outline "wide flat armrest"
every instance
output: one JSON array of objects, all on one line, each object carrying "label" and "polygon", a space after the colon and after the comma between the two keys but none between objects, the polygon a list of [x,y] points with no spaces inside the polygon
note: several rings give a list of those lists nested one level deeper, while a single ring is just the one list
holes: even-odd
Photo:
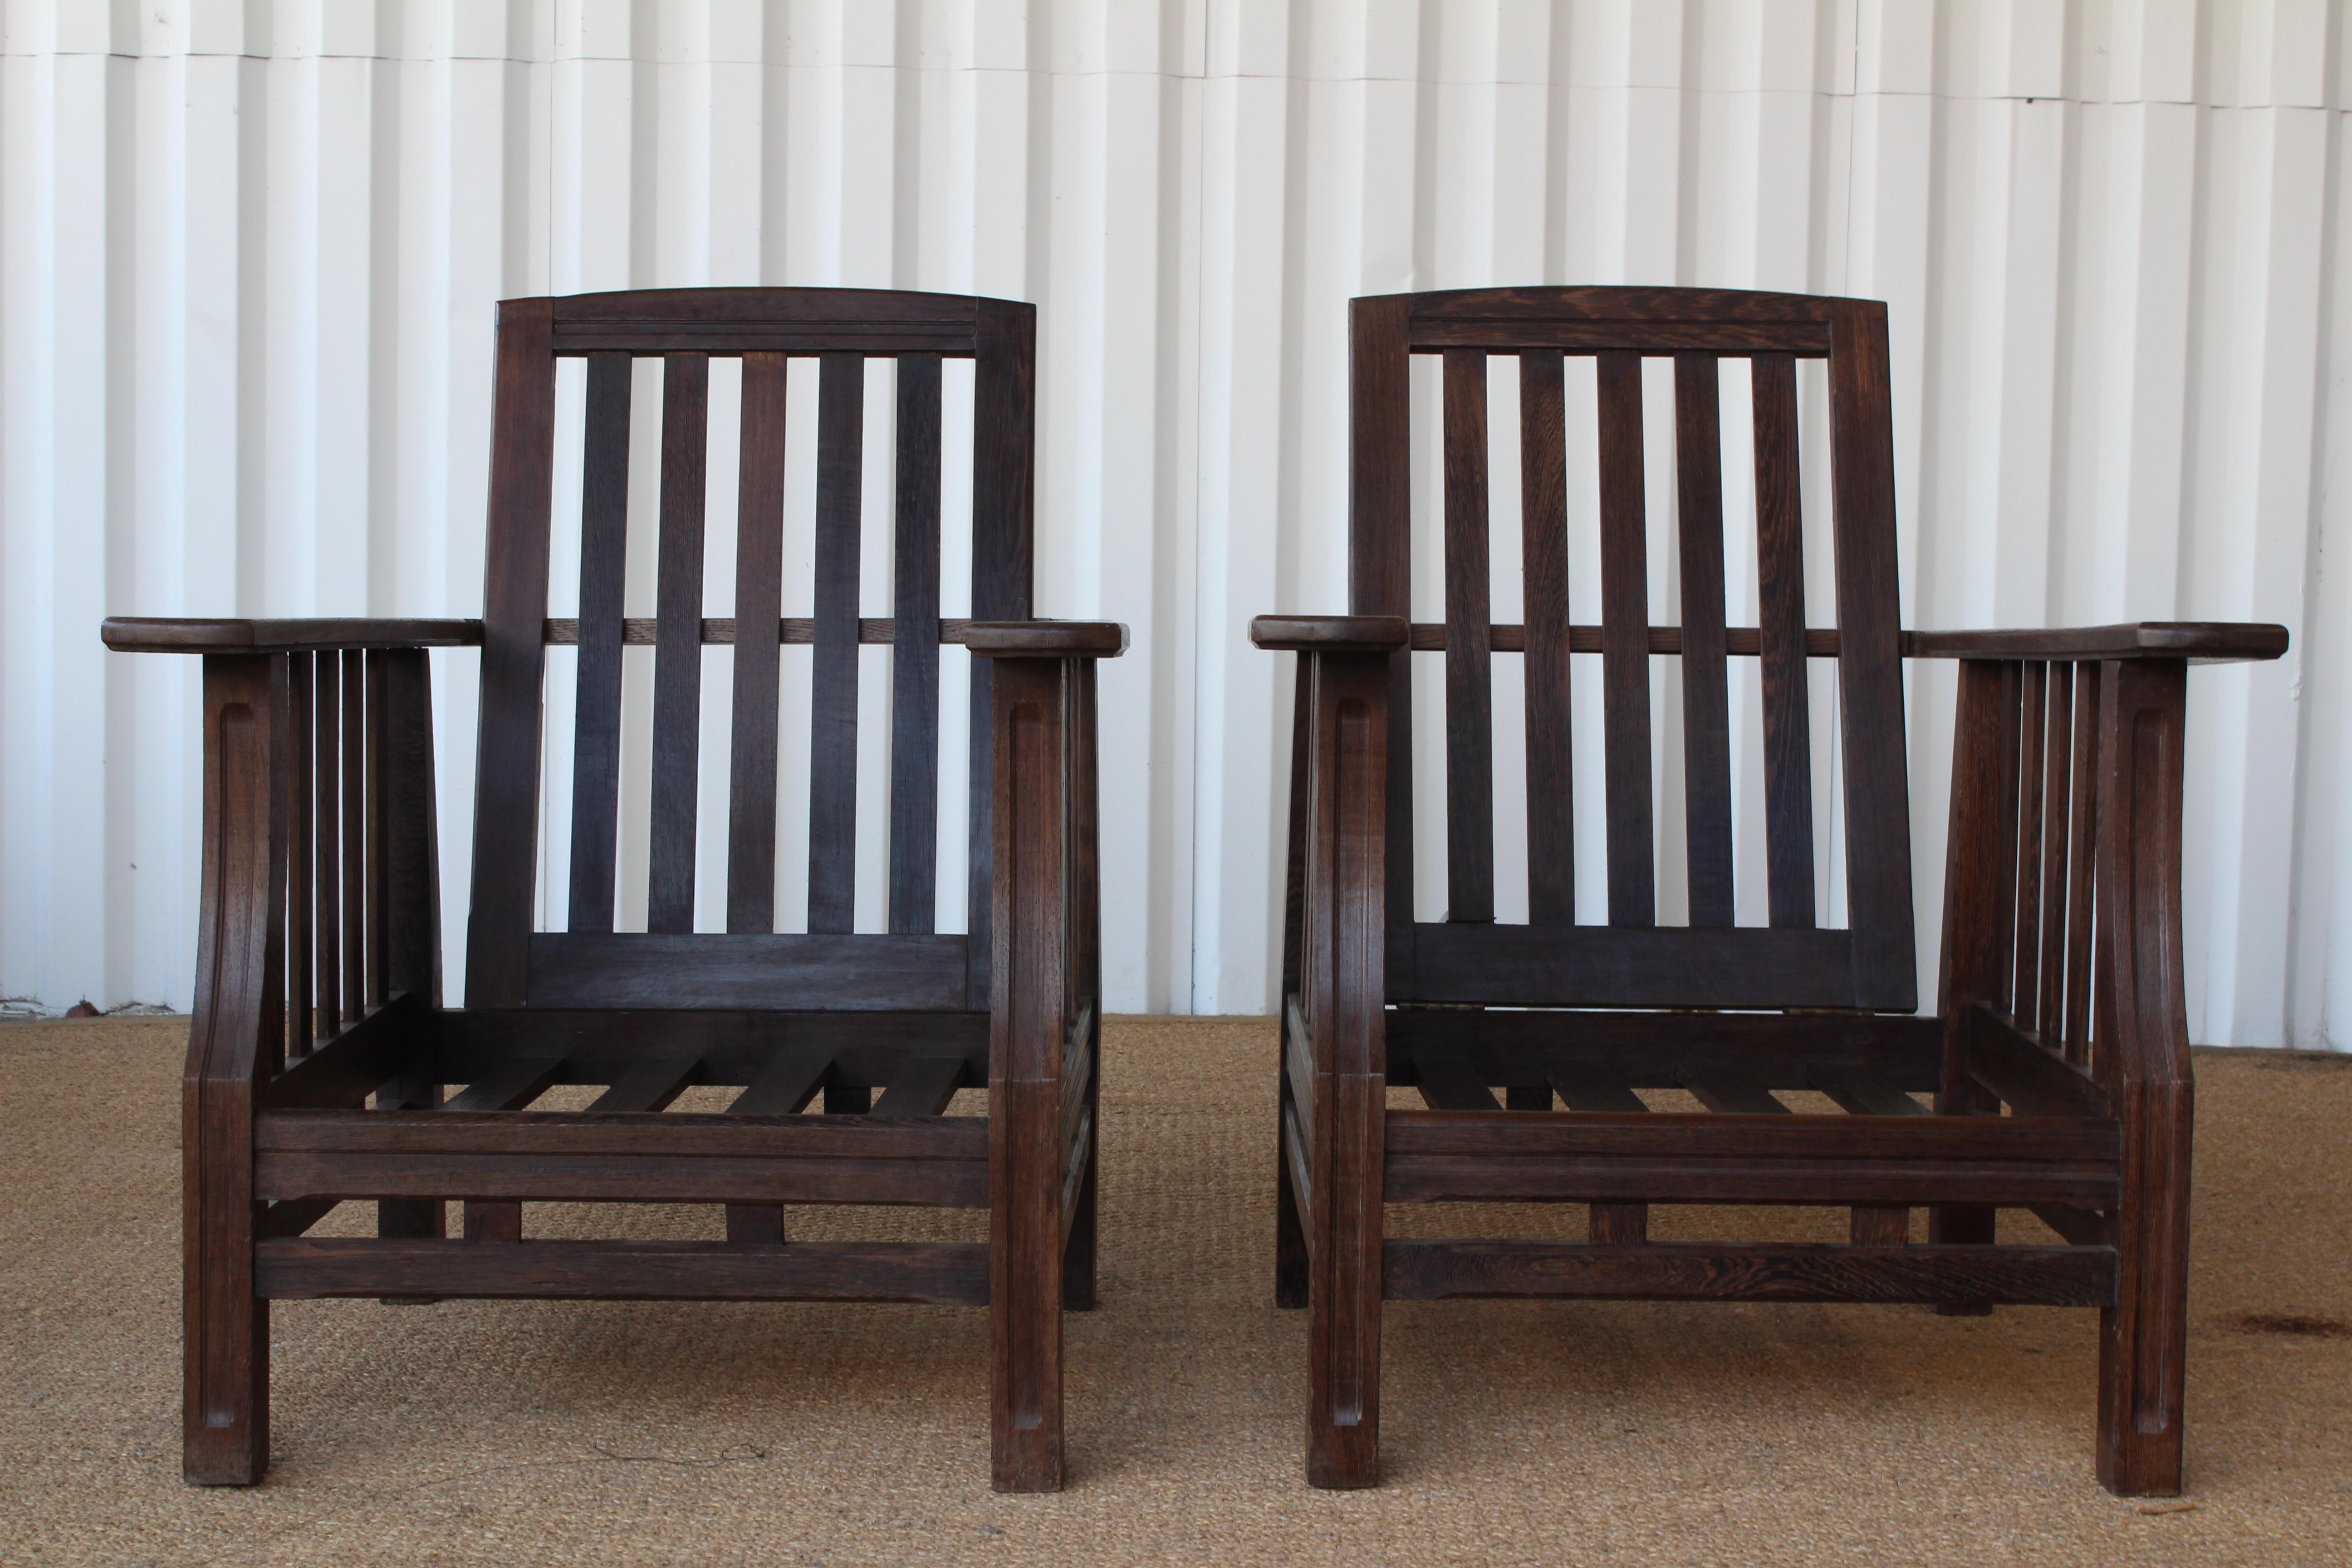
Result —
[{"label": "wide flat armrest", "polygon": [[1912,657],[2005,659],[2182,658],[2201,661],[2271,660],[2283,656],[2289,645],[2289,633],[2283,625],[2255,623],[2174,623],[2145,622],[2083,628],[2042,630],[1922,631],[1910,633],[1908,651]]},{"label": "wide flat armrest", "polygon": [[961,641],[973,657],[1069,658],[1118,658],[1127,649],[1127,629],[1124,624],[1034,619],[1015,621],[971,621],[965,626]]},{"label": "wide flat armrest", "polygon": [[1264,616],[1254,618],[1250,629],[1251,640],[1260,649],[1269,651],[1388,653],[1405,648],[1412,631],[1406,617],[1389,616]]},{"label": "wide flat armrest", "polygon": [[219,619],[116,616],[102,622],[101,637],[110,649],[127,652],[205,654],[338,651],[478,646],[483,642],[483,622],[472,619],[361,618]]}]

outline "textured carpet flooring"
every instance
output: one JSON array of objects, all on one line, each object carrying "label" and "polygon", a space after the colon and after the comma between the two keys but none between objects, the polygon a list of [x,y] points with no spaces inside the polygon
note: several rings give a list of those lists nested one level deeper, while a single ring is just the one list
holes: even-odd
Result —
[{"label": "textured carpet flooring", "polygon": [[[2106,1496],[2092,1479],[2095,1315],[2017,1308],[1971,1321],[1906,1308],[1490,1302],[1391,1306],[1387,1320],[1386,1485],[1368,1494],[1317,1494],[1301,1482],[1304,1315],[1275,1311],[1268,1297],[1273,1031],[1258,1021],[1117,1020],[1106,1031],[1102,1309],[1068,1328],[1068,1490],[1052,1498],[997,1498],[986,1487],[984,1314],[928,1308],[586,1303],[284,1303],[275,1310],[275,1468],[261,1489],[192,1490],[178,1479],[176,1079],[184,1022],[165,1019],[5,1025],[0,1043],[0,1562],[142,1563],[2350,1563],[2352,1547],[2352,1060],[2201,1053],[2187,1502],[2166,1512]],[[532,1234],[717,1234],[712,1213],[531,1206]],[[1578,1210],[1392,1210],[1400,1233],[1574,1234]],[[981,1216],[843,1211],[793,1215],[801,1235],[971,1235]],[[1661,1235],[1832,1237],[1843,1216],[1683,1212]]]}]

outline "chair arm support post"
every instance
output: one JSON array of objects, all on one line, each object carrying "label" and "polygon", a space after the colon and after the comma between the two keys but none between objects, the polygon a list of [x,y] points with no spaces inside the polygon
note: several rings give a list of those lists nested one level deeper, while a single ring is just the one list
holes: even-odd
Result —
[{"label": "chair arm support post", "polygon": [[252,1269],[255,1228],[253,1124],[260,1088],[282,1058],[289,721],[287,661],[279,657],[217,655],[206,658],[204,674],[204,830],[197,974],[183,1086],[184,1397],[184,1470],[192,1483],[243,1485],[257,1481],[268,1461],[267,1305],[254,1294]]},{"label": "chair arm support post", "polygon": [[1083,656],[1034,657],[997,651],[993,669],[990,1071],[992,1378],[995,1487],[1007,1491],[1052,1490],[1060,1486],[1062,1412],[1060,1311],[1065,1300],[1065,1186],[1069,1166],[1061,1100],[1068,1048],[1092,1049],[1093,1035],[1074,1042],[1072,1028],[1091,1000],[1097,962],[1090,919],[1094,911],[1093,688],[1090,660]]},{"label": "chair arm support post", "polygon": [[2099,1476],[2111,1489],[2128,1495],[2175,1494],[2180,1486],[2189,1195],[2195,1095],[2181,973],[2180,889],[2186,670],[2180,664],[2118,660],[2102,669],[2097,761],[2099,933],[2095,1061],[2121,1121],[2122,1200],[2114,1226],[2122,1286],[2116,1305],[2102,1312]]},{"label": "chair arm support post", "polygon": [[1302,1216],[1309,1234],[1310,1389],[1308,1479],[1321,1487],[1368,1487],[1377,1477],[1386,1080],[1384,1045],[1389,655],[1388,651],[1301,651],[1300,694],[1307,717],[1298,727],[1307,751],[1292,806],[1306,821],[1293,829],[1299,853],[1297,956],[1301,1005],[1312,1047],[1309,1173],[1312,1187]]}]

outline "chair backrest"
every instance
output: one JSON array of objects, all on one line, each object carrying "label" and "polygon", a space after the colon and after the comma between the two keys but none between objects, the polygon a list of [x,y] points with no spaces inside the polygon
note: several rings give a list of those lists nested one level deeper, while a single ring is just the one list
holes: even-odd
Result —
[{"label": "chair backrest", "polygon": [[[1870,300],[1648,287],[1469,289],[1355,300],[1351,326],[1350,611],[1410,616],[1410,354],[1443,356],[1444,624],[1415,628],[1414,647],[1445,655],[1448,914],[1442,924],[1413,921],[1409,653],[1398,656],[1391,717],[1388,989],[1391,1001],[1576,1006],[1847,1007],[1907,1011],[1916,1006],[1885,306]],[[1490,655],[1517,649],[1525,659],[1529,925],[1495,924]],[[1570,655],[1592,653],[1602,660],[1608,924],[1574,924],[1569,699]],[[1735,927],[1727,655],[1759,657],[1769,926]],[[1495,354],[1518,362],[1525,625],[1493,626],[1489,612],[1487,367]],[[1752,378],[1759,626],[1727,628],[1718,374],[1728,359]],[[1689,928],[1656,927],[1650,660],[1681,657]],[[1817,930],[1806,658],[1837,658],[1849,930]],[[1808,628],[1803,591],[1796,367],[1799,358],[1827,360],[1836,629]],[[1642,360],[1673,360],[1680,627],[1652,627],[1649,618]],[[1601,626],[1569,624],[1565,357],[1595,360]]]},{"label": "chair backrest", "polygon": [[[987,1006],[990,816],[987,660],[972,660],[969,937],[934,932],[940,641],[960,640],[961,623],[940,621],[941,360],[974,360],[971,606],[974,619],[1025,618],[1031,606],[1034,308],[1027,303],[905,291],[702,288],[506,300],[499,308],[467,1000],[469,1005],[963,1009]],[[663,362],[646,933],[614,932],[624,645],[649,629],[623,618],[633,359]],[[853,936],[859,643],[892,644],[888,932]],[[575,638],[579,647],[567,931],[533,929],[545,643]],[[774,932],[781,646],[812,643],[807,934]],[[694,933],[698,782],[704,643],[734,643],[725,933]],[[704,616],[704,542],[709,360],[742,360],[735,614],[730,622]],[[893,618],[859,618],[866,359],[897,360]],[[817,360],[814,620],[782,619],[787,363],[795,355]],[[558,358],[586,359],[579,614],[575,626],[548,619]]]}]

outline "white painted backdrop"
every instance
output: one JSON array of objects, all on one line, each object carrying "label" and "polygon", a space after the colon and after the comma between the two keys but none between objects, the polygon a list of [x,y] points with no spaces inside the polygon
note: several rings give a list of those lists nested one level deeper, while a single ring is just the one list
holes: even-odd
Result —
[{"label": "white painted backdrop", "polygon": [[[2283,620],[2297,640],[2283,665],[2193,677],[2188,923],[2192,1033],[2200,1042],[2352,1044],[2352,796],[2347,769],[2344,456],[2352,451],[2343,123],[2344,7],[2324,0],[5,0],[0,74],[0,993],[46,1004],[188,1001],[198,851],[193,665],[102,654],[102,613],[478,615],[493,300],[553,290],[756,282],[914,288],[1024,297],[1041,306],[1040,611],[1127,620],[1135,649],[1103,676],[1107,978],[1113,1009],[1258,1013],[1269,1005],[1287,668],[1243,639],[1251,613],[1343,605],[1344,300],[1362,292],[1537,281],[1714,284],[1852,293],[1891,301],[1906,624],[1927,627],[2194,617]],[[1937,911],[1952,678],[1920,672],[1910,720],[1923,937]],[[446,889],[460,931],[472,745],[471,655],[437,656]]]}]

